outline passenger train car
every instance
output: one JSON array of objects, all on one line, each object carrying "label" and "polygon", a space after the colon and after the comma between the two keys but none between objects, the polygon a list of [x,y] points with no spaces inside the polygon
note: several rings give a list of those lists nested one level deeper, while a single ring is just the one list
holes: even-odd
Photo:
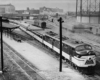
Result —
[{"label": "passenger train car", "polygon": [[[91,72],[93,71],[94,72],[96,64],[96,56],[93,50],[92,51],[92,46],[88,44],[74,40],[75,39],[71,39],[67,37],[63,36],[62,39],[63,40],[62,43],[62,54],[63,58],[69,61],[70,61],[70,62],[75,68],[80,69],[88,70],[92,70]],[[59,55],[60,49],[59,49],[60,47],[60,40],[59,35],[54,32],[50,31],[44,32],[46,31],[33,31],[33,34],[35,34],[34,36],[38,41],[42,43],[46,46],[57,52]]]}]

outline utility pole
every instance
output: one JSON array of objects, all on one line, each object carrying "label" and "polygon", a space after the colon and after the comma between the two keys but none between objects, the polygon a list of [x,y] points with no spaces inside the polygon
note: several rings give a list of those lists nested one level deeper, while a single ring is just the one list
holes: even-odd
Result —
[{"label": "utility pole", "polygon": [[61,17],[58,19],[58,21],[60,25],[59,31],[60,35],[60,64],[59,71],[62,72],[62,23],[64,22]]},{"label": "utility pole", "polygon": [[2,17],[0,15],[0,23],[1,35],[1,69],[0,73],[3,73],[3,66],[4,68],[3,59],[3,37],[2,33],[3,35],[2,23]]},{"label": "utility pole", "polygon": [[77,16],[77,12],[78,0],[76,0],[76,18]]},{"label": "utility pole", "polygon": [[89,2],[89,24],[91,21],[90,22],[91,19],[91,3],[92,5],[91,0]]},{"label": "utility pole", "polygon": [[80,0],[80,22],[82,22],[82,0]]},{"label": "utility pole", "polygon": [[100,25],[100,0],[99,1],[99,14],[98,12],[99,17],[98,20],[99,18],[98,22]]}]

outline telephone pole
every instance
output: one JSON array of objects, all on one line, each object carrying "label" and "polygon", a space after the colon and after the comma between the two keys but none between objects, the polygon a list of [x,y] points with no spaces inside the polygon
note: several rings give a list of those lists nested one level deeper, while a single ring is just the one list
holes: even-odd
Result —
[{"label": "telephone pole", "polygon": [[2,17],[0,15],[0,23],[1,35],[1,69],[0,73],[3,73],[3,66],[4,68],[3,59],[3,35],[2,22]]},{"label": "telephone pole", "polygon": [[59,31],[60,35],[60,64],[59,71],[62,72],[62,23],[64,22],[61,17],[58,19],[58,21],[60,25]]}]

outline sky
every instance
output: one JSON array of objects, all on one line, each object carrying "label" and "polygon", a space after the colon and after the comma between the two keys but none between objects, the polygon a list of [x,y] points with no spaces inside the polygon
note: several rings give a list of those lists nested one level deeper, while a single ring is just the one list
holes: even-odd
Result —
[{"label": "sky", "polygon": [[53,8],[57,8],[55,7],[63,9],[65,11],[75,11],[75,6],[76,0],[0,0],[0,4],[9,4],[10,3],[15,6],[16,10],[19,10],[24,9],[25,10],[28,6],[31,10],[31,8],[39,9],[39,8],[44,6]]}]

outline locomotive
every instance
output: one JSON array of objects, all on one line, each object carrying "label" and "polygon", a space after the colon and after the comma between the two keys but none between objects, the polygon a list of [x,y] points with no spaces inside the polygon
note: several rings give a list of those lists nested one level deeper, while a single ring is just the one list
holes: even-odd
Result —
[{"label": "locomotive", "polygon": [[[63,36],[62,39],[63,40],[62,43],[62,55],[63,59],[68,60],[66,61],[70,61],[71,65],[77,69],[82,70],[89,72],[94,73],[96,64],[96,55],[94,51],[92,50],[92,46],[83,42],[74,40],[75,39],[71,39],[67,37]],[[31,32],[34,34],[35,39],[36,39],[43,44],[51,49],[55,51],[59,54],[60,54],[60,39],[58,34],[52,31],[45,32],[43,31],[35,31]]]}]

